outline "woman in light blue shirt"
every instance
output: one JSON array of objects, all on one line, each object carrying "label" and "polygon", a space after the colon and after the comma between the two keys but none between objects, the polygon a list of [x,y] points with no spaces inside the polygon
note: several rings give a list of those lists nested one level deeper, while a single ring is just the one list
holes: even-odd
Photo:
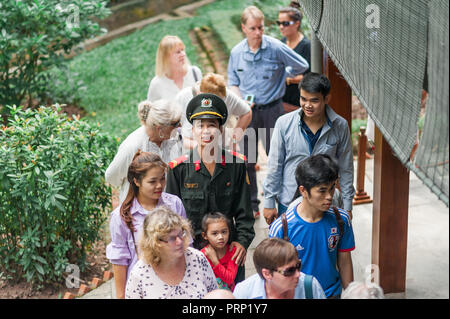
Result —
[{"label": "woman in light blue shirt", "polygon": [[309,284],[306,283],[308,276],[301,272],[301,262],[298,258],[297,252],[295,248],[290,242],[277,238],[269,238],[262,241],[256,248],[253,257],[254,263],[257,273],[244,281],[236,285],[233,295],[239,299],[306,299],[307,297],[313,299],[325,299],[325,295],[323,290],[318,281],[313,276],[309,277]]}]

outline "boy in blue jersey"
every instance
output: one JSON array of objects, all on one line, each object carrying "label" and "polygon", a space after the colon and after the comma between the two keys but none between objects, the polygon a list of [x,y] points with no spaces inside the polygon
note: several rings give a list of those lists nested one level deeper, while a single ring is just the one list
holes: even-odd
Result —
[{"label": "boy in blue jersey", "polygon": [[[297,166],[295,177],[298,186],[294,199],[302,196],[302,201],[290,207],[286,213],[287,225],[289,241],[296,247],[299,259],[303,262],[302,271],[306,274],[312,275],[318,280],[326,294],[327,298],[339,298],[342,288],[346,288],[349,283],[353,281],[353,268],[351,256],[351,252],[355,247],[354,236],[351,221],[346,211],[331,206],[336,183],[338,176],[338,166],[331,157],[325,154],[312,155]],[[283,225],[282,218],[280,217],[270,225],[269,237],[283,238]]]}]

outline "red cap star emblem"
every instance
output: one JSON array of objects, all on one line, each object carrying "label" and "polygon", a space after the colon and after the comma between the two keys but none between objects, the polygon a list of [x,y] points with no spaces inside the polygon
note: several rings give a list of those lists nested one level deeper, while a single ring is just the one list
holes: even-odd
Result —
[{"label": "red cap star emblem", "polygon": [[204,107],[210,107],[212,103],[211,99],[207,98],[209,99],[202,99],[201,106]]}]

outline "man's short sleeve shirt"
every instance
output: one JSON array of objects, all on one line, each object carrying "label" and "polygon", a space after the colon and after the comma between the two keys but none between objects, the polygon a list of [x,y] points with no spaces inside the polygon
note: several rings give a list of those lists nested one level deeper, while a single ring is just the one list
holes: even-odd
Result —
[{"label": "man's short sleeve shirt", "polygon": [[[299,258],[302,260],[302,272],[313,275],[319,282],[324,290],[327,297],[337,295],[341,293],[341,285],[340,276],[336,266],[338,252],[345,252],[354,250],[355,246],[354,236],[351,221],[347,213],[343,210],[339,209],[340,214],[345,224],[343,237],[340,233],[335,214],[331,208],[324,213],[323,217],[320,221],[313,223],[306,222],[297,214],[297,204],[286,212],[289,240],[297,250]],[[283,238],[283,231],[281,218],[279,218],[271,224],[269,231],[269,237],[274,237]]]}]

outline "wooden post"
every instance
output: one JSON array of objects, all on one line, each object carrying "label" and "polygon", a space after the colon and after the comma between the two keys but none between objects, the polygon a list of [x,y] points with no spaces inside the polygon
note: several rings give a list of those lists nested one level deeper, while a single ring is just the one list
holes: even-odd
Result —
[{"label": "wooden post", "polygon": [[353,201],[353,205],[364,204],[373,202],[369,195],[365,192],[364,187],[365,181],[366,151],[367,141],[367,137],[365,134],[366,129],[364,126],[360,126],[360,132],[358,142],[358,150],[357,173],[357,180],[356,193]]},{"label": "wooden post", "polygon": [[385,293],[404,293],[406,284],[407,233],[408,229],[409,172],[394,155],[392,150],[382,135],[378,128],[375,128],[374,180],[372,241],[372,264],[377,265],[379,269],[380,286],[383,288]]},{"label": "wooden post", "polygon": [[345,80],[329,56],[328,55],[327,60],[326,75],[331,83],[331,90],[330,92],[331,96],[329,104],[335,112],[347,120],[350,129],[351,131],[352,111],[352,91],[350,87]]},{"label": "wooden post", "polygon": [[[329,104],[332,109],[339,115],[343,117],[347,122],[351,132],[351,128],[352,98],[352,91],[350,87],[342,76],[337,68],[329,56],[327,54],[327,60],[325,74],[328,78],[331,84],[330,99]],[[337,187],[340,191],[340,184],[337,184]]]}]

